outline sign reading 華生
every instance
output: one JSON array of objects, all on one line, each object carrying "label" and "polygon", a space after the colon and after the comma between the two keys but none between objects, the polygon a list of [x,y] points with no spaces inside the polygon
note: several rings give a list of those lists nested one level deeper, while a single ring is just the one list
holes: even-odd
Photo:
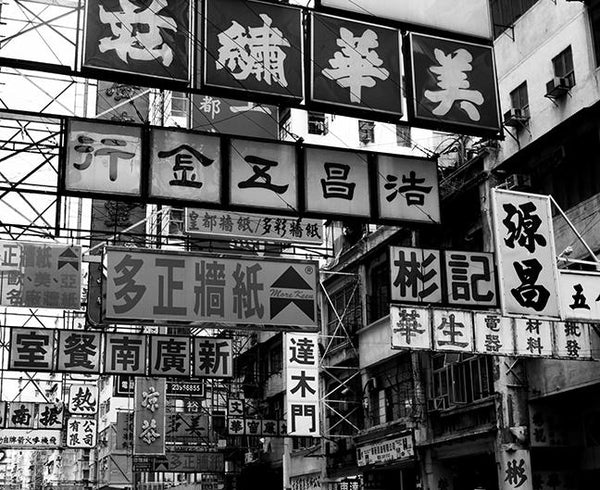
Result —
[{"label": "sign reading \u83ef\u751f", "polygon": [[106,253],[107,263],[106,297],[105,314],[107,320],[124,321],[137,323],[157,320],[183,322],[224,322],[234,324],[256,324],[304,327],[309,330],[317,327],[316,304],[317,264],[313,262],[241,259],[229,257],[225,258],[207,254],[186,254],[166,253],[132,250],[108,249]]}]

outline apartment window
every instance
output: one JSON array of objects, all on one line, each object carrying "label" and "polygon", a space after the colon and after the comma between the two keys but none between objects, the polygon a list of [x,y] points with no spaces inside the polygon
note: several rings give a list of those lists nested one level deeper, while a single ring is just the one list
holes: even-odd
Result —
[{"label": "apartment window", "polygon": [[369,272],[369,291],[367,307],[368,323],[371,323],[389,314],[390,284],[390,269],[386,255],[381,262],[373,266]]},{"label": "apartment window", "polygon": [[529,117],[529,110],[528,95],[527,84],[528,83],[524,82],[520,85],[510,93],[511,103],[511,108],[520,110],[523,117]]},{"label": "apartment window", "polygon": [[362,144],[367,144],[374,143],[375,141],[374,129],[375,125],[373,121],[368,121],[358,120],[359,134],[359,139]]},{"label": "apartment window", "polygon": [[189,102],[188,95],[184,93],[180,92],[172,92],[171,97],[171,102],[170,115],[173,117],[177,117],[186,118],[188,114],[189,108]]},{"label": "apartment window", "polygon": [[569,82],[568,85],[572,88],[575,84],[575,79],[571,46],[569,46],[552,60],[554,71],[556,77],[566,78]]},{"label": "apartment window", "polygon": [[326,116],[324,113],[316,112],[308,112],[308,133],[316,135],[326,135],[328,132],[328,124]]},{"label": "apartment window", "polygon": [[513,25],[515,21],[537,2],[539,0],[491,0],[491,6],[492,18],[494,26],[494,38],[499,37],[502,33]]},{"label": "apartment window", "polygon": [[591,25],[593,38],[595,56],[596,66],[600,66],[600,0],[592,0],[588,5]]},{"label": "apartment window", "polygon": [[273,374],[281,372],[283,368],[282,359],[282,345],[278,344],[270,352],[270,374]]},{"label": "apartment window", "polygon": [[408,126],[396,125],[396,138],[398,146],[407,147],[412,147],[411,134],[411,128]]}]

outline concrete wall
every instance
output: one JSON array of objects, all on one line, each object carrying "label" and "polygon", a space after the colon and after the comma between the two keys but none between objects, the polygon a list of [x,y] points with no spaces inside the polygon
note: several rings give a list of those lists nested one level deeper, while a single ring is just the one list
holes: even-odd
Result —
[{"label": "concrete wall", "polygon": [[361,369],[365,368],[383,361],[393,356],[398,354],[399,351],[391,349],[391,328],[389,314],[373,323],[359,332],[359,355]]}]

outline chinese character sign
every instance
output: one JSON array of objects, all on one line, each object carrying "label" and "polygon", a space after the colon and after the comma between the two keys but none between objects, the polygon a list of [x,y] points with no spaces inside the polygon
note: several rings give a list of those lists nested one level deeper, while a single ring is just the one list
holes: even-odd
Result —
[{"label": "chinese character sign", "polygon": [[550,357],[553,352],[553,337],[552,332],[553,326],[553,322],[546,320],[541,320],[534,317],[528,318],[514,318],[515,330],[515,344],[517,356],[525,356]]},{"label": "chinese character sign", "polygon": [[500,129],[499,108],[497,97],[496,80],[492,46],[461,42],[434,36],[410,33],[410,46],[414,99],[412,109],[415,119],[495,131]]},{"label": "chinese character sign", "polygon": [[78,416],[74,416],[67,419],[66,425],[67,429],[66,434],[66,443],[67,447],[72,448],[88,449],[96,446],[97,436],[97,420],[94,418],[86,418]]},{"label": "chinese character sign", "polygon": [[81,293],[81,250],[79,246],[58,245],[54,243],[40,242],[30,242],[0,241],[0,305],[7,306],[79,309]]},{"label": "chinese character sign", "polygon": [[471,311],[449,310],[439,310],[437,309],[433,311],[433,342],[434,350],[439,351],[471,352],[474,350],[473,339],[473,319]]},{"label": "chinese character sign", "polygon": [[65,151],[64,185],[66,190],[84,193],[91,192],[110,195],[118,195],[141,196],[141,173],[142,141],[141,128],[135,126],[113,125],[76,120],[68,120],[65,141]]},{"label": "chinese character sign", "polygon": [[152,376],[184,376],[189,377],[190,373],[191,357],[191,340],[189,337],[167,336],[156,336],[152,335],[150,339],[149,371]]},{"label": "chinese character sign", "polygon": [[401,38],[399,30],[327,15],[314,13],[311,16],[311,35],[312,51],[311,55],[312,101],[387,113],[391,115],[402,116],[402,111],[400,55],[401,51]]},{"label": "chinese character sign", "polygon": [[148,120],[149,108],[149,96],[150,90],[140,86],[126,84],[115,82],[109,82],[98,80],[96,102],[96,118],[114,121],[121,121],[131,123],[146,123]]},{"label": "chinese character sign", "polygon": [[55,339],[53,330],[47,329],[11,328],[11,335],[9,364],[9,369],[13,370],[30,371],[52,371],[54,364],[54,351]]},{"label": "chinese character sign", "polygon": [[89,383],[85,384],[74,384],[69,387],[69,397],[68,410],[71,415],[95,415],[98,411],[98,386],[94,384]]},{"label": "chinese character sign", "polygon": [[559,270],[559,280],[561,307],[561,313],[563,318],[568,319],[576,319],[578,320],[600,322],[600,274],[591,272],[586,272],[566,270]]},{"label": "chinese character sign", "polygon": [[38,429],[61,429],[63,425],[63,411],[64,406],[61,401],[56,403],[43,403],[37,404],[38,406],[37,425]]},{"label": "chinese character sign", "polygon": [[34,427],[35,415],[35,408],[36,404],[31,402],[11,402],[7,404],[6,413],[6,427],[9,428],[30,429]]},{"label": "chinese character sign", "polygon": [[305,151],[305,182],[306,210],[310,212],[368,217],[371,215],[369,177],[367,154],[354,151],[336,151],[314,147],[307,147]]},{"label": "chinese character sign", "polygon": [[553,357],[569,359],[590,359],[592,355],[590,340],[590,325],[586,323],[580,323],[572,321],[567,321],[563,322],[554,322],[554,350]]},{"label": "chinese character sign", "polygon": [[430,310],[421,308],[415,308],[408,306],[390,306],[390,319],[392,331],[392,348],[403,349],[432,349],[431,315]]},{"label": "chinese character sign", "polygon": [[400,2],[392,2],[384,0],[363,0],[359,2],[355,0],[320,0],[320,4],[325,7],[329,7],[403,22],[471,35],[484,38],[492,38],[492,30],[491,14],[487,0],[404,0]]},{"label": "chinese character sign", "polygon": [[135,382],[134,401],[134,455],[165,455],[166,424],[166,379],[137,377]]},{"label": "chinese character sign", "polygon": [[209,337],[194,337],[194,376],[200,377],[223,378],[228,378],[233,376],[233,351],[232,340]]},{"label": "chinese character sign", "polygon": [[288,98],[299,99],[303,98],[303,69],[302,12],[299,8],[248,1],[243,3],[236,0],[208,0],[205,4],[204,43],[199,43],[203,48],[203,80],[205,85],[226,88],[239,91],[249,91]]},{"label": "chinese character sign", "polygon": [[482,252],[467,252],[445,251],[446,291],[448,303],[458,305],[496,306],[498,302],[497,293],[494,254]]},{"label": "chinese character sign", "polygon": [[532,481],[530,451],[519,449],[512,451],[502,451],[500,459],[501,470],[500,471],[500,480],[503,481],[503,490],[534,490],[535,486]]},{"label": "chinese character sign", "polygon": [[505,314],[518,314],[559,317],[558,275],[549,197],[545,196],[493,189],[492,194],[495,240],[499,271],[502,309]]},{"label": "chinese character sign", "polygon": [[76,373],[99,373],[101,368],[101,333],[81,330],[59,330],[58,336],[57,371]]},{"label": "chinese character sign", "polygon": [[231,204],[245,206],[260,206],[287,211],[298,208],[296,174],[296,149],[295,145],[235,139],[231,139],[230,144],[231,167],[230,172],[230,200]]},{"label": "chinese character sign", "polygon": [[209,236],[214,239],[221,237],[226,239],[239,238],[285,242],[319,244],[323,243],[322,220],[307,218],[300,218],[232,211],[222,211],[207,209],[185,208],[185,232],[191,235],[200,235]]},{"label": "chinese character sign", "polygon": [[110,249],[107,254],[106,318],[137,322],[154,320],[188,322],[204,321],[243,324],[257,324],[314,328],[316,324],[316,280],[317,266],[314,262],[280,261],[222,258],[210,255],[142,252],[137,250],[120,250]]},{"label": "chinese character sign", "polygon": [[220,150],[220,141],[219,137],[187,132],[157,129],[153,129],[151,133],[150,154],[150,195],[155,197],[202,202],[219,203],[221,199],[221,176],[222,166]]},{"label": "chinese character sign", "polygon": [[84,57],[83,68],[117,71],[138,75],[185,81],[189,79],[188,68],[190,35],[189,16],[189,0],[152,0],[143,4],[130,0],[91,0],[87,2]]},{"label": "chinese character sign", "polygon": [[496,312],[490,311],[488,312],[475,312],[474,315],[475,350],[480,353],[484,353],[498,355],[513,355],[515,350],[514,341],[514,335],[513,318],[506,317]]},{"label": "chinese character sign", "polygon": [[393,301],[423,303],[440,303],[442,299],[442,285],[440,252],[435,250],[411,248],[407,247],[390,247],[391,297]]},{"label": "chinese character sign", "polygon": [[319,361],[318,334],[295,334],[287,333],[285,337],[285,351],[287,414],[287,423],[289,430],[288,434],[294,436],[316,436],[320,435],[319,422]]},{"label": "chinese character sign", "polygon": [[431,224],[440,223],[439,193],[437,167],[436,162],[430,160],[405,156],[399,156],[379,155],[377,161],[377,178],[379,217],[386,220],[395,220],[400,219],[408,221],[427,223]]},{"label": "chinese character sign", "polygon": [[141,375],[145,374],[146,370],[147,350],[147,337],[143,335],[131,334],[110,334],[105,337],[105,341],[104,372],[108,374],[118,374]]},{"label": "chinese character sign", "polygon": [[230,134],[240,136],[274,139],[278,139],[279,134],[278,117],[278,106],[203,95],[192,95],[193,106],[192,111],[192,122],[191,129],[195,130],[216,132],[222,134]]}]

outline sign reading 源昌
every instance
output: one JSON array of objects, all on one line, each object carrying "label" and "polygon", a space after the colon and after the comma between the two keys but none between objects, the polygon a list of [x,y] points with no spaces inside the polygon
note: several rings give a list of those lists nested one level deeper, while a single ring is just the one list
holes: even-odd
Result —
[{"label": "sign reading \u6e90\u660c", "polygon": [[311,16],[311,99],[316,102],[384,113],[398,117],[402,115],[401,58],[401,36],[399,30],[358,21],[313,12]]},{"label": "sign reading \u6e90\u660c", "polygon": [[277,96],[289,99],[303,99],[303,49],[302,10],[296,7],[285,6],[252,1],[242,2],[235,0],[206,0],[203,14],[204,24],[204,43],[198,43],[202,48],[203,70],[203,85],[224,88],[240,92],[251,92]]},{"label": "sign reading \u6e90\u660c", "polygon": [[88,449],[96,447],[97,435],[97,422],[96,418],[87,418],[79,416],[73,416],[68,418],[66,424],[67,429],[66,434],[66,445],[70,448]]},{"label": "sign reading \u6e90\u660c", "polygon": [[307,218],[296,218],[230,211],[220,211],[209,209],[185,208],[185,232],[191,235],[201,235],[209,237],[226,239],[237,238],[283,242],[321,244],[323,240],[322,229],[322,220]]},{"label": "sign reading \u6e90\u660c", "polygon": [[486,38],[492,38],[492,24],[490,8],[486,0],[404,0],[400,2],[390,2],[386,0],[362,0],[358,2],[354,0],[320,0],[320,6],[329,7],[412,24]]},{"label": "sign reading \u6e90\u660c", "polygon": [[319,421],[319,362],[318,333],[285,333],[285,349],[284,353],[285,359],[287,413],[287,424],[288,434],[292,436],[319,436],[320,432]]},{"label": "sign reading \u6e90\u660c", "polygon": [[83,193],[91,192],[99,194],[112,195],[140,196],[141,191],[142,131],[140,126],[126,126],[70,119],[67,122],[65,143],[66,147],[65,154],[64,185],[66,190]]},{"label": "sign reading \u6e90\u660c", "polygon": [[316,304],[317,264],[312,262],[223,258],[212,255],[166,253],[132,250],[107,249],[106,306],[105,315],[107,320],[121,322],[169,321],[184,322],[225,322],[235,324],[257,324],[302,327],[314,329],[317,323]]},{"label": "sign reading \u6e90\u660c", "polygon": [[86,22],[83,67],[88,68],[128,73],[140,76],[160,78],[188,82],[188,67],[190,36],[189,15],[189,0],[153,0],[142,5],[132,0],[88,0],[86,4]]},{"label": "sign reading \u6e90\u660c", "polygon": [[481,312],[416,307],[405,305],[398,306],[392,305],[390,309],[390,318],[392,334],[391,344],[393,349],[414,349],[513,356],[542,357],[577,360],[590,360],[592,356],[589,324],[571,321],[564,322],[540,319],[536,317],[524,318],[506,317],[495,311]]},{"label": "sign reading \u6e90\u660c", "polygon": [[364,445],[357,447],[357,462],[358,466],[362,466],[371,465],[379,463],[388,463],[408,459],[414,457],[413,435],[411,433],[396,438],[371,444]]},{"label": "sign reading \u6e90\u660c", "polygon": [[45,242],[32,242],[0,241],[0,305],[21,307],[79,309],[81,305],[81,248],[77,246],[61,245]]},{"label": "sign reading \u6e90\u660c", "polygon": [[[392,301],[431,304],[445,303],[450,305],[497,306],[498,298],[495,272],[494,254],[485,252],[444,251],[392,246],[390,250],[391,294]],[[445,274],[441,273],[445,268]]]},{"label": "sign reading \u6e90\u660c", "polygon": [[438,124],[446,124],[466,130],[470,128],[497,132],[500,128],[499,109],[497,94],[496,79],[492,46],[462,42],[434,36],[410,33],[410,59],[412,74],[413,103],[411,108],[415,121],[428,121]]},{"label": "sign reading \u6e90\u660c", "polygon": [[133,440],[134,454],[145,455],[165,455],[166,425],[166,379],[136,377],[134,395],[134,435]]},{"label": "sign reading \u6e90\u660c", "polygon": [[560,316],[558,285],[558,275],[549,197],[540,195],[493,189],[492,196],[495,238],[501,296],[502,310],[504,314],[533,315],[556,318]]}]

